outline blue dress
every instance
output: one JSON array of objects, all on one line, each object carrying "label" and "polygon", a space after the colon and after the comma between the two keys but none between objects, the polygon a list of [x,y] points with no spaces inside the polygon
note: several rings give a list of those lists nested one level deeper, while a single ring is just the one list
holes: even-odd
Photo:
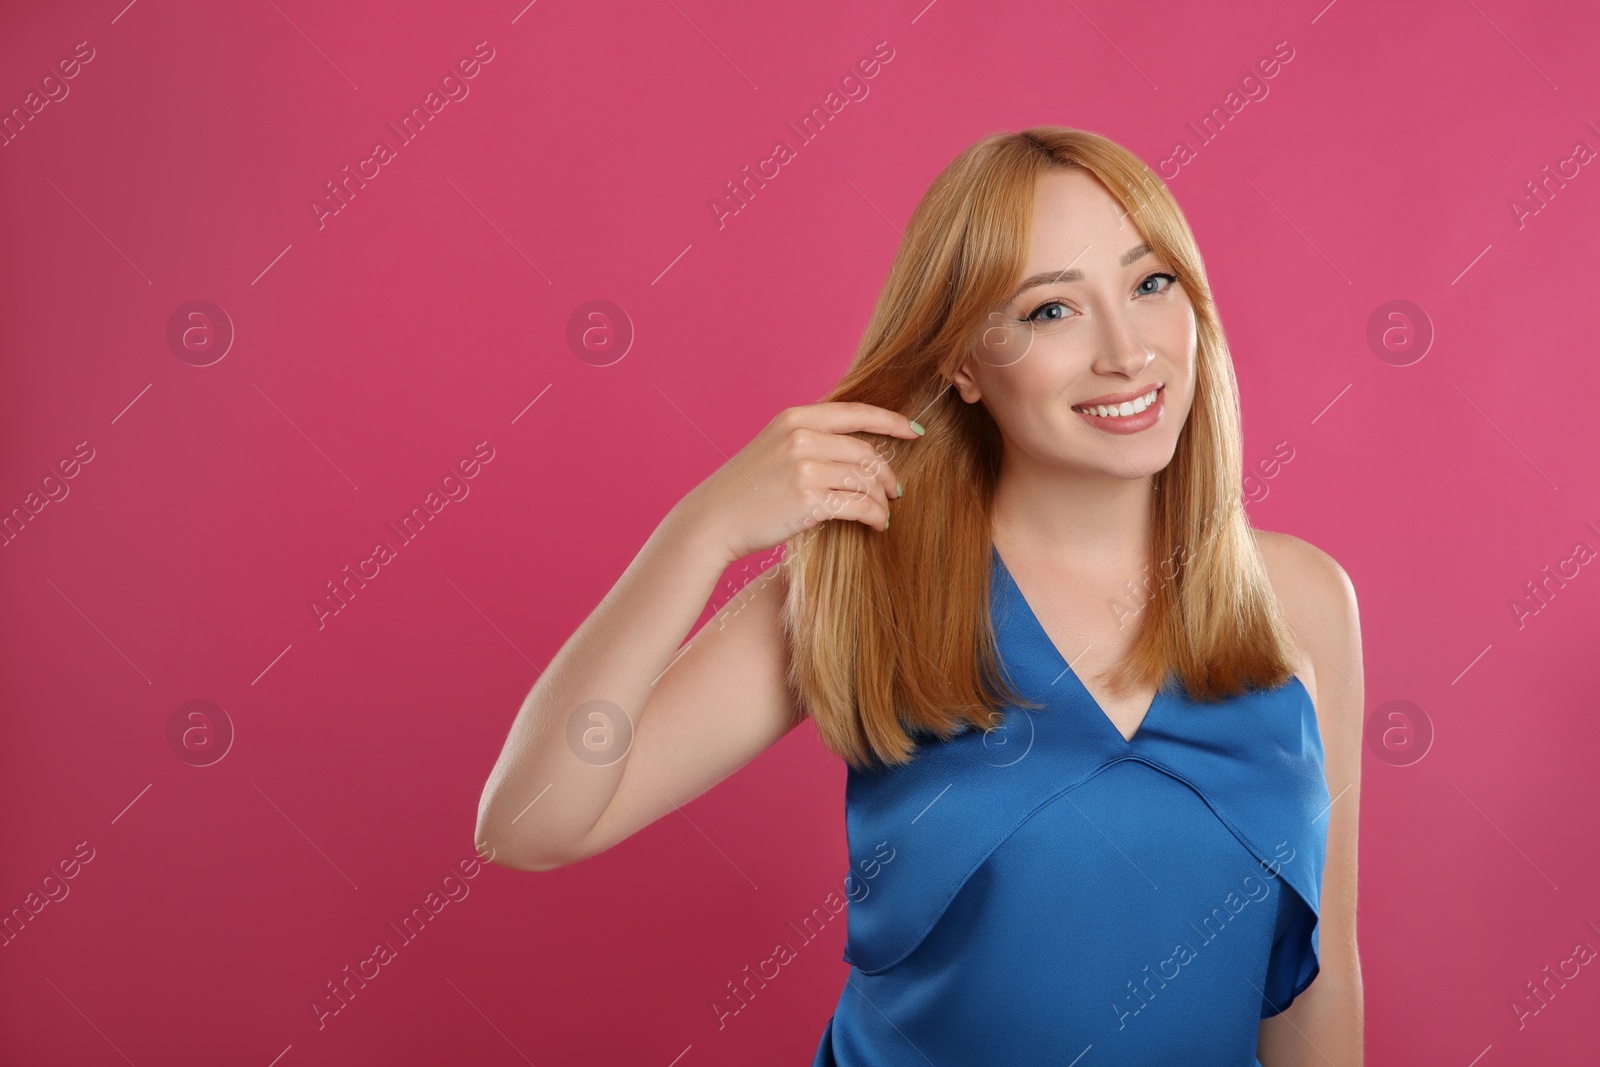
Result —
[{"label": "blue dress", "polygon": [[992,545],[991,613],[1002,663],[1020,692],[1045,704],[1040,710],[1006,707],[1004,725],[989,734],[970,728],[943,742],[926,734],[910,765],[849,772],[846,799],[849,852],[846,983],[816,1051],[813,1067],[953,1067],[994,1063],[1072,1067],[1145,1064],[1255,1067],[1259,1020],[1284,1010],[1319,973],[1317,922],[1330,800],[1324,774],[1324,752],[1313,702],[1299,678],[1211,705],[1190,701],[1169,677],[1130,742],[1105,715],[1048,637]]}]

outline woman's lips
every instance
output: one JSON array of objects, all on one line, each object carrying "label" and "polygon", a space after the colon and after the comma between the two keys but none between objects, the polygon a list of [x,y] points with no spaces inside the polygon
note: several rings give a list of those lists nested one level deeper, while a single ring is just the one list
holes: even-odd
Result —
[{"label": "woman's lips", "polygon": [[1109,433],[1130,434],[1142,431],[1156,424],[1163,415],[1165,394],[1164,385],[1157,389],[1154,401],[1141,412],[1126,416],[1100,416],[1074,410],[1082,418],[1097,428]]}]

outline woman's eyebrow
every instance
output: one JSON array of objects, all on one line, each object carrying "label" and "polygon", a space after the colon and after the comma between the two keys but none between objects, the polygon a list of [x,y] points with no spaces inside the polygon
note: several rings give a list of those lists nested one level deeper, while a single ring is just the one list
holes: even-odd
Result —
[{"label": "woman's eyebrow", "polygon": [[[1014,291],[1009,300],[1013,300],[1027,290],[1041,285],[1082,281],[1084,277],[1083,272],[1075,267],[1056,271],[1039,272],[1024,279]],[[1121,266],[1125,267],[1152,253],[1153,249],[1146,243],[1141,243],[1123,254],[1119,262]]]}]

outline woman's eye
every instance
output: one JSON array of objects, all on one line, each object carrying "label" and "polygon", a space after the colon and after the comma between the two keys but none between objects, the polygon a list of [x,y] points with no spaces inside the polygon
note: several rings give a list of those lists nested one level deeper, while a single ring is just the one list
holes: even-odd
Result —
[{"label": "woman's eye", "polygon": [[[1042,304],[1027,315],[1024,321],[1034,323],[1063,323],[1071,309],[1058,300],[1052,300]],[[1154,295],[1168,291],[1178,280],[1177,275],[1167,272],[1156,272],[1146,277],[1135,291],[1141,295]],[[1166,284],[1155,289],[1145,288],[1159,279],[1164,279]]]},{"label": "woman's eye", "polygon": [[1041,305],[1027,316],[1027,321],[1036,323],[1040,322],[1051,323],[1063,321],[1063,317],[1051,315],[1041,315],[1041,313],[1049,311],[1053,309],[1064,313],[1068,309],[1058,301],[1051,301]]}]

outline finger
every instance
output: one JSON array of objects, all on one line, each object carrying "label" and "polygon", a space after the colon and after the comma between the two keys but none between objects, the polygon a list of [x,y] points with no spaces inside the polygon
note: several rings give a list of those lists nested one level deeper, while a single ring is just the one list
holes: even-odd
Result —
[{"label": "finger", "polygon": [[881,484],[887,496],[897,498],[897,476],[888,461],[895,454],[898,446],[892,442],[872,443],[853,436],[806,430],[801,430],[803,438],[801,447],[805,457],[854,466],[862,482],[876,480]]},{"label": "finger", "polygon": [[824,402],[805,407],[806,425],[836,433],[869,432],[910,439],[921,436],[910,417],[888,409],[860,402]]},{"label": "finger", "polygon": [[827,507],[835,507],[838,499],[854,504],[862,504],[866,513],[865,521],[880,528],[886,524],[889,514],[888,494],[880,479],[864,477],[856,465],[835,463],[829,469],[828,496]]},{"label": "finger", "polygon": [[854,437],[846,437],[840,439],[853,442],[855,446],[850,457],[860,479],[876,482],[887,499],[898,499],[900,494],[897,478],[884,453],[878,446]]},{"label": "finger", "polygon": [[830,519],[844,519],[858,521],[879,531],[886,530],[889,520],[888,502],[870,492],[833,491],[811,513],[819,521]]}]

